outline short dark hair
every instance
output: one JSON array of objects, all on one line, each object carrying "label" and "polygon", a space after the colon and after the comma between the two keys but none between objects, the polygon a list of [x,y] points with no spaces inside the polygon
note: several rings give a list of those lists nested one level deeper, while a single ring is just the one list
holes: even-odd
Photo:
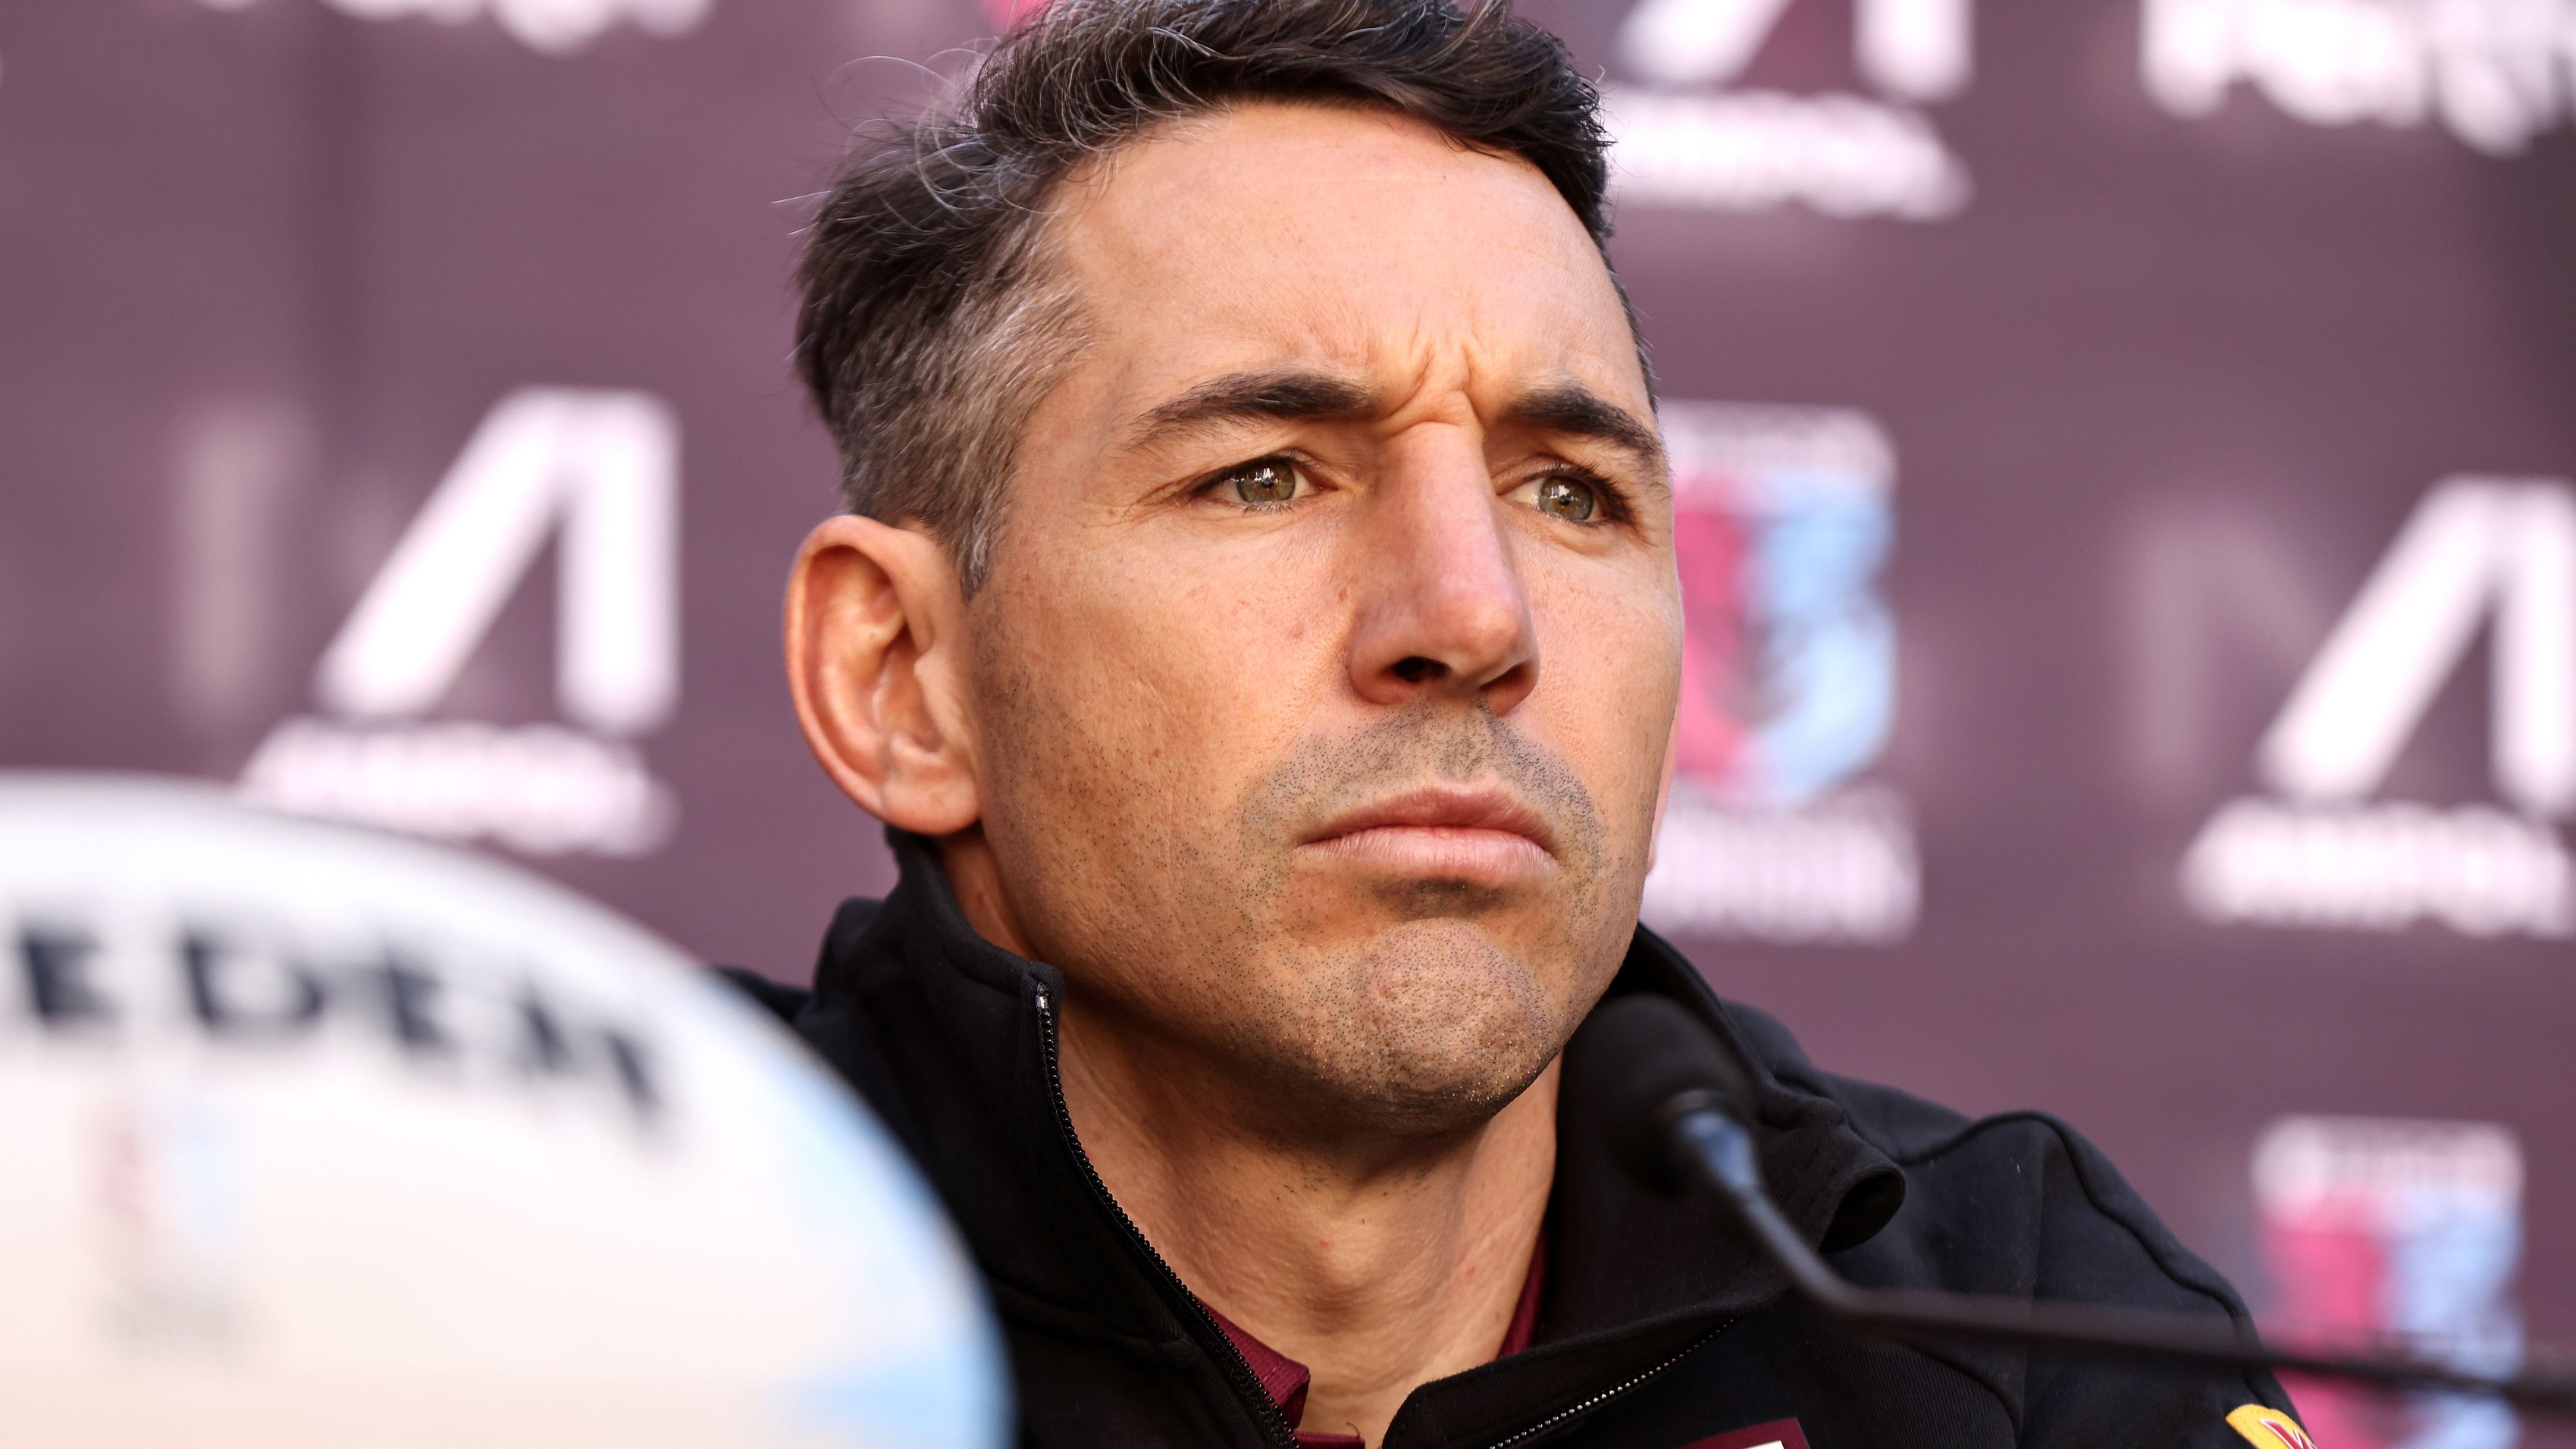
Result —
[{"label": "short dark hair", "polygon": [[853,151],[809,230],[803,249],[796,363],[840,451],[844,503],[851,512],[923,526],[948,547],[970,594],[984,579],[1017,446],[1033,409],[1082,344],[1078,305],[1043,255],[1047,200],[1067,173],[1163,122],[1248,101],[1299,100],[1383,107],[1424,122],[1468,147],[1523,157],[1547,177],[1599,246],[1607,239],[1605,145],[1596,92],[1551,33],[1510,13],[1510,0],[1476,0],[1464,12],[1449,0],[1053,0],[1003,36],[956,95],[912,121],[877,128]]}]

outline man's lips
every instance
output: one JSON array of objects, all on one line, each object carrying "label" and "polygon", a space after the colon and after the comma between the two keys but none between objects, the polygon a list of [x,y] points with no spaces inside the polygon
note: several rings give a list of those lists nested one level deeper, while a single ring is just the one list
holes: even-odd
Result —
[{"label": "man's lips", "polygon": [[1329,854],[1359,865],[1398,874],[1504,884],[1553,866],[1553,834],[1545,817],[1507,789],[1493,784],[1443,784],[1413,789],[1375,801],[1335,817],[1309,837],[1301,849]]}]

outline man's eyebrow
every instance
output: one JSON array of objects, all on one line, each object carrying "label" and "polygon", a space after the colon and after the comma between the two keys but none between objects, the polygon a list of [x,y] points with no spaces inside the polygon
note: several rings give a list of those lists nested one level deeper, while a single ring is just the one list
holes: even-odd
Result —
[{"label": "man's eyebrow", "polygon": [[1600,442],[1629,455],[1630,461],[1659,484],[1667,480],[1667,459],[1659,434],[1649,421],[1577,384],[1569,383],[1525,393],[1504,413],[1503,422],[1553,433]]},{"label": "man's eyebrow", "polygon": [[1129,434],[1131,446],[1147,447],[1227,424],[1253,420],[1334,421],[1370,416],[1380,408],[1377,393],[1348,379],[1309,369],[1265,369],[1231,373],[1206,381],[1146,412]]},{"label": "man's eyebrow", "polygon": [[[1130,446],[1149,447],[1207,429],[1250,420],[1337,421],[1374,416],[1383,406],[1375,391],[1343,377],[1308,368],[1246,370],[1213,378],[1146,412],[1131,431]],[[1659,434],[1651,423],[1580,385],[1567,383],[1526,392],[1505,411],[1503,423],[1600,442],[1628,455],[1632,463],[1660,483],[1666,476],[1666,458]]]}]

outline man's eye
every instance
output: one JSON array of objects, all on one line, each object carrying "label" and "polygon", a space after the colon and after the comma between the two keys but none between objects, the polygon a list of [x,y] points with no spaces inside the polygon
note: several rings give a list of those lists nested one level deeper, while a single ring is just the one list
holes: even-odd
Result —
[{"label": "man's eye", "polygon": [[1293,501],[1299,494],[1301,482],[1300,474],[1293,463],[1283,458],[1270,458],[1245,465],[1220,479],[1220,487],[1231,492],[1241,503],[1257,506],[1273,506]]},{"label": "man's eye", "polygon": [[1559,475],[1542,480],[1537,489],[1536,505],[1542,513],[1572,522],[1588,522],[1600,508],[1599,494],[1595,486],[1581,479]]}]

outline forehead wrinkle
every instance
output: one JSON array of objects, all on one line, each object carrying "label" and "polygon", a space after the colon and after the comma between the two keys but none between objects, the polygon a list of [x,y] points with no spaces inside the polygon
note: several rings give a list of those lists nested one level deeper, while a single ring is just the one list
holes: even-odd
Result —
[{"label": "forehead wrinkle", "polygon": [[1406,380],[1380,415],[1389,434],[1427,423],[1465,424],[1482,437],[1518,430],[1589,441],[1623,456],[1656,490],[1669,490],[1669,467],[1655,423],[1570,372],[1564,358],[1542,360],[1528,357],[1515,338],[1493,347],[1484,333],[1424,328],[1417,320],[1402,369]]},{"label": "forehead wrinkle", "polygon": [[[1120,371],[1158,373],[1153,355],[1177,342],[1243,358],[1252,365],[1180,386],[1178,393],[1147,401],[1175,383],[1144,387],[1131,423],[1113,424],[1112,449],[1152,454],[1183,443],[1244,431],[1261,422],[1375,422],[1400,430],[1406,419],[1473,417],[1481,429],[1517,421],[1510,411],[1583,375],[1624,371],[1634,340],[1621,317],[1616,340],[1592,337],[1594,318],[1564,315],[1535,327],[1524,297],[1516,307],[1496,295],[1388,294],[1363,283],[1355,288],[1327,282],[1276,308],[1252,307],[1242,294],[1210,296],[1215,308],[1185,308],[1180,339],[1155,337],[1153,327],[1100,329],[1094,344],[1116,340],[1131,359]],[[1117,293],[1143,271],[1175,260],[1120,225],[1101,226],[1096,195],[1078,224],[1091,223],[1096,253],[1082,259],[1083,291]],[[1661,476],[1661,450],[1650,430],[1579,426],[1562,431],[1601,438],[1631,454],[1643,472]],[[1517,238],[1506,245],[1518,255],[1558,260],[1539,247]],[[1605,375],[1599,382],[1615,393],[1629,390]]]},{"label": "forehead wrinkle", "polygon": [[[1420,202],[1446,216],[1473,200],[1473,218],[1501,222],[1497,209],[1526,224],[1474,226],[1439,246],[1452,266],[1468,264],[1453,250],[1462,243],[1491,252],[1477,271],[1533,271],[1574,284],[1573,310],[1598,316],[1555,316],[1545,326],[1546,333],[1605,362],[1626,361],[1636,343],[1601,251],[1583,235],[1542,173],[1524,158],[1462,148],[1446,135],[1373,108],[1253,101],[1149,128],[1087,165],[1051,220],[1060,233],[1079,234],[1101,269],[1086,279],[1107,282],[1179,264],[1203,275],[1174,278],[1183,288],[1214,282],[1204,271],[1248,261],[1259,271],[1281,265],[1311,281],[1317,247],[1329,253],[1349,242],[1335,198],[1371,179],[1426,191]],[[1314,343],[1382,342],[1398,307],[1417,328],[1429,323],[1438,299],[1416,293],[1409,308],[1387,296],[1332,295],[1326,286],[1321,316],[1299,328]],[[1257,204],[1274,246],[1206,251],[1210,204]],[[1508,295],[1472,299],[1474,311],[1508,305],[1514,317],[1456,317],[1480,337],[1507,330],[1536,298],[1516,287]],[[1319,152],[1338,158],[1333,182],[1320,196],[1293,189]],[[1378,272],[1369,260],[1393,238],[1379,236],[1345,259],[1364,277]],[[1212,300],[1223,313],[1249,300],[1220,283]]]},{"label": "forehead wrinkle", "polygon": [[[1422,299],[1391,313],[1348,296],[1331,298],[1314,314],[1263,318],[1217,350],[1243,355],[1242,343],[1256,342],[1251,364],[1190,380],[1142,385],[1135,372],[1162,372],[1140,354],[1119,371],[1130,373],[1128,419],[1113,426],[1111,451],[1150,456],[1192,443],[1257,432],[1265,424],[1332,423],[1362,425],[1389,437],[1424,423],[1465,424],[1481,435],[1516,427],[1595,440],[1623,454],[1657,487],[1666,479],[1661,444],[1653,426],[1581,378],[1596,369],[1573,364],[1602,361],[1551,332],[1538,338],[1487,325],[1486,305],[1447,309]],[[1603,379],[1609,393],[1625,391]]]}]

